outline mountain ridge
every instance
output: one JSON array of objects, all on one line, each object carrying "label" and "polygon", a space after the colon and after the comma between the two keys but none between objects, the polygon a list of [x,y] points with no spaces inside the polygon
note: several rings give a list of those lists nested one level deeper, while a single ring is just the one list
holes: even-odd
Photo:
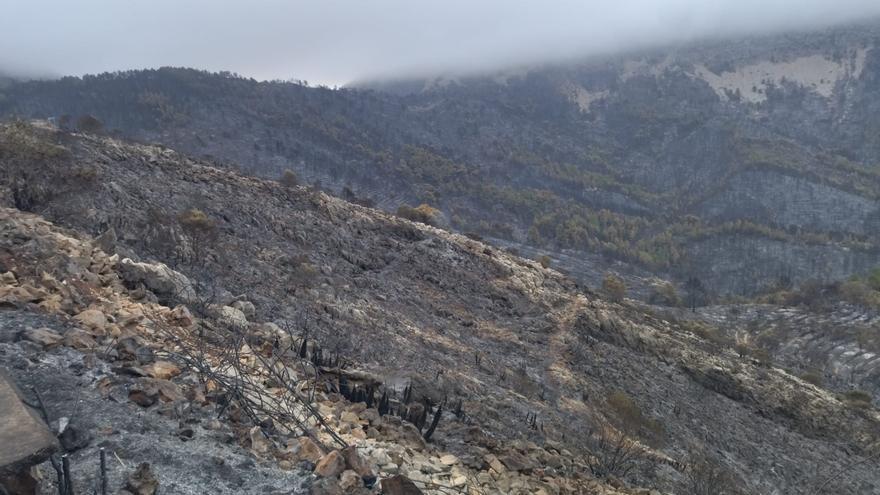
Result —
[{"label": "mountain ridge", "polygon": [[441,209],[456,230],[530,244],[550,251],[573,250],[610,257],[680,282],[697,275],[717,295],[755,294],[773,283],[758,273],[787,273],[799,284],[811,279],[840,280],[877,264],[877,233],[880,220],[878,152],[872,135],[877,77],[876,23],[821,32],[760,38],[766,42],[713,43],[650,56],[634,55],[586,65],[562,66],[515,74],[501,82],[488,77],[447,84],[404,97],[353,89],[308,88],[297,84],[262,82],[218,74],[171,68],[17,84],[5,90],[0,114],[42,118],[94,114],[108,128],[130,138],[169,145],[198,156],[208,155],[263,177],[276,178],[288,167],[309,183],[318,181],[338,191],[344,187],[392,212],[402,205],[426,203]]}]

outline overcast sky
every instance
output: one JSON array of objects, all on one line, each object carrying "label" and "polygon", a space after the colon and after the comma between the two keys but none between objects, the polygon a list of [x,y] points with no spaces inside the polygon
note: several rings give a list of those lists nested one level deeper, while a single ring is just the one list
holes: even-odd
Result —
[{"label": "overcast sky", "polygon": [[0,0],[0,71],[48,74],[74,74],[171,65],[233,71],[260,79],[302,79],[332,85],[367,78],[454,71],[490,70],[516,64],[595,54],[716,35],[732,35],[817,27],[880,16],[880,0],[369,0]]}]

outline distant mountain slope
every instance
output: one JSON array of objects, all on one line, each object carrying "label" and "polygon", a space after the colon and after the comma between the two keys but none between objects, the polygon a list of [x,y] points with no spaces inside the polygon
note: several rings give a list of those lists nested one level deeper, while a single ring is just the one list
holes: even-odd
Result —
[{"label": "distant mountain slope", "polygon": [[568,249],[613,257],[679,280],[697,276],[716,294],[749,294],[784,276],[799,282],[810,278],[839,279],[877,265],[880,218],[880,54],[876,24],[828,31],[701,45],[479,77],[407,82],[403,92],[316,88],[180,69],[139,71],[18,84],[1,91],[0,112],[8,116],[41,117],[94,114],[110,129],[132,138],[163,143],[194,154],[234,162],[250,173],[275,178],[286,168],[294,169],[305,182],[319,181],[337,190],[346,185],[386,209],[425,202],[441,208],[455,229],[524,242],[551,250]]},{"label": "distant mountain slope", "polygon": [[[695,335],[684,325],[647,314],[635,306],[608,303],[556,272],[467,238],[351,204],[308,189],[237,175],[162,147],[132,144],[104,137],[65,133],[19,123],[0,127],[0,203],[39,214],[64,227],[100,237],[94,242],[123,255],[171,263],[190,277],[203,297],[223,304],[245,297],[255,303],[255,319],[288,325],[399,393],[407,384],[436,403],[462,401],[464,416],[445,415],[434,440],[481,473],[483,487],[493,487],[505,469],[545,478],[609,476],[595,464],[609,447],[595,441],[616,430],[638,439],[645,454],[622,476],[627,482],[679,493],[687,483],[689,461],[709,458],[746,493],[794,493],[822,488],[826,493],[857,494],[880,491],[877,459],[872,457],[880,427],[877,410],[854,405],[748,355],[740,356]],[[510,445],[528,446],[528,441],[566,451],[564,463],[544,471],[521,461]],[[488,454],[506,456],[508,468],[487,465]],[[142,287],[129,287],[132,297],[145,297]]]}]

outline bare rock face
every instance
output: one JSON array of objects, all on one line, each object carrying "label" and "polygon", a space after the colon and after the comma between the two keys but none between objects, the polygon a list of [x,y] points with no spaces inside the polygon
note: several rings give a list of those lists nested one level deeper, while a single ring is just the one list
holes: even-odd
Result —
[{"label": "bare rock face", "polygon": [[138,467],[129,477],[124,488],[133,495],[155,495],[159,486],[159,482],[152,471],[150,463],[141,463]]},{"label": "bare rock face", "polygon": [[319,460],[316,465],[314,470],[314,474],[320,477],[329,478],[335,477],[342,473],[346,469],[346,464],[345,460],[339,451],[334,450]]}]

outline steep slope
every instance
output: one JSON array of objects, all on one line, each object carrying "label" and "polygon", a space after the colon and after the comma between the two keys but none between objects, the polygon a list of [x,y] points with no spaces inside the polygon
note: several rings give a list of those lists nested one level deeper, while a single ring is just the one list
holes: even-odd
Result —
[{"label": "steep slope", "polygon": [[[482,475],[478,486],[497,491],[501,477],[488,456],[506,459],[506,471],[554,479],[608,474],[595,464],[608,447],[600,442],[617,430],[639,441],[645,453],[622,476],[626,482],[686,494],[688,458],[703,457],[722,467],[746,493],[794,493],[820,489],[826,493],[874,493],[880,491],[875,450],[880,418],[873,408],[857,408],[781,370],[704,341],[674,322],[650,316],[636,307],[607,303],[558,273],[470,239],[348,203],[302,187],[290,187],[217,169],[162,147],[130,144],[104,137],[58,132],[49,127],[11,124],[0,130],[0,197],[4,204],[37,213],[63,226],[99,238],[105,248],[133,258],[167,262],[191,278],[197,291],[214,304],[230,304],[245,297],[255,304],[254,321],[273,321],[320,345],[326,354],[342,357],[399,398],[406,386],[432,403],[462,404],[460,415],[445,413],[433,438],[433,447],[451,452]],[[563,453],[564,462],[528,456],[530,442]],[[158,297],[164,305],[180,301],[178,293]]]},{"label": "steep slope", "polygon": [[700,309],[699,315],[713,325],[725,330],[731,339],[749,339],[768,351],[775,362],[812,381],[842,392],[851,391],[863,391],[875,398],[880,397],[880,362],[878,344],[880,318],[875,311],[861,309],[851,305],[841,304],[828,311],[815,311],[803,306],[786,307],[756,304],[748,305],[711,306]]},{"label": "steep slope", "polygon": [[880,218],[877,128],[880,53],[874,47],[878,33],[876,23],[827,31],[708,43],[485,76],[405,84],[420,89],[400,94],[352,89],[333,90],[180,69],[130,72],[16,84],[3,90],[0,113],[30,117],[97,116],[107,128],[135,139],[163,143],[192,154],[235,163],[258,176],[275,178],[286,168],[294,169],[304,182],[320,181],[336,190],[346,185],[386,209],[425,202],[441,208],[454,229],[521,242],[553,251],[562,250],[608,256],[681,281],[697,275],[714,294],[751,294],[783,274],[799,282],[812,278],[835,280],[870,268],[878,262],[877,235]]}]

